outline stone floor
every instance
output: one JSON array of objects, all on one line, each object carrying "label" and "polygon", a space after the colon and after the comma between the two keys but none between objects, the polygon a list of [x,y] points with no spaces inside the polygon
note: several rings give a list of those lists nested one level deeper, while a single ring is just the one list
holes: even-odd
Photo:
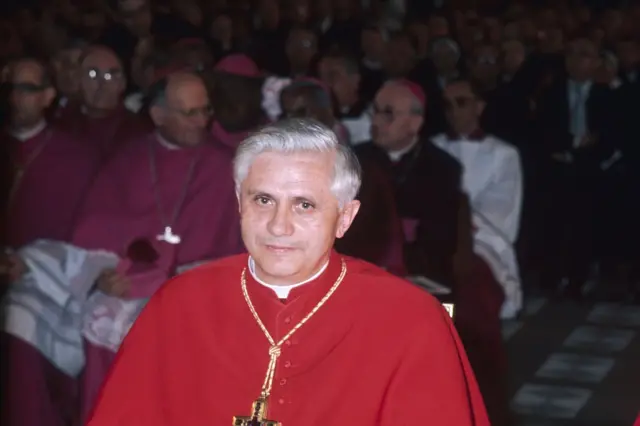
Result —
[{"label": "stone floor", "polygon": [[522,320],[505,323],[503,329],[510,356],[511,388],[511,407],[517,418],[517,426],[631,426],[640,408],[640,307],[611,304],[580,305],[570,302],[547,301],[541,297],[528,300]]}]

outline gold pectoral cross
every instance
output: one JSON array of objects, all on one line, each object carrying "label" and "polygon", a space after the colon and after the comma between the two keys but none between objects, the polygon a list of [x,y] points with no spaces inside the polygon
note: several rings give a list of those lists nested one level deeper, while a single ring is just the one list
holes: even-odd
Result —
[{"label": "gold pectoral cross", "polygon": [[252,406],[252,416],[235,416],[233,419],[233,426],[281,426],[281,423],[277,421],[265,419],[267,412],[267,403],[266,398],[261,397],[254,402]]}]

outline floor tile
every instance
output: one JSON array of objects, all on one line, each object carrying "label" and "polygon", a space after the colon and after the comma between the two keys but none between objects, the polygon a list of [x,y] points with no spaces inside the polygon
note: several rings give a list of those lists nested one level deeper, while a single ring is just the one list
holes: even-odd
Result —
[{"label": "floor tile", "polygon": [[594,307],[587,317],[587,321],[592,323],[624,326],[633,327],[640,327],[640,307],[630,306],[623,306],[615,304],[599,304]]},{"label": "floor tile", "polygon": [[535,415],[539,417],[570,419],[574,418],[585,405],[591,396],[592,392],[588,389],[573,387],[543,385],[527,383],[520,388],[514,397],[511,404],[513,411],[519,414],[528,415]]},{"label": "floor tile", "polygon": [[569,348],[590,351],[608,353],[620,352],[626,348],[636,335],[636,331],[630,330],[607,327],[587,326],[582,326],[575,329],[567,338],[564,342],[563,346]]},{"label": "floor tile", "polygon": [[504,340],[508,340],[520,330],[523,326],[523,322],[514,320],[508,320],[502,322],[502,336]]},{"label": "floor tile", "polygon": [[614,358],[562,353],[552,353],[536,373],[537,377],[559,380],[568,381],[592,383],[598,383],[602,381],[613,367],[615,363]]}]

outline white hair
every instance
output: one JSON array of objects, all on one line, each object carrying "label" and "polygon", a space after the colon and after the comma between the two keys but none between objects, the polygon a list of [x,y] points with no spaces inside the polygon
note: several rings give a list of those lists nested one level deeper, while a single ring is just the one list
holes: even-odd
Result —
[{"label": "white hair", "polygon": [[234,158],[234,178],[236,191],[239,195],[242,183],[247,176],[252,163],[259,154],[266,152],[277,152],[287,154],[302,152],[335,153],[333,180],[331,190],[338,200],[340,207],[344,207],[348,203],[355,199],[361,185],[361,167],[356,157],[350,148],[340,143],[335,133],[326,126],[315,120],[306,118],[296,118],[281,121],[265,127],[250,136],[239,145]]}]

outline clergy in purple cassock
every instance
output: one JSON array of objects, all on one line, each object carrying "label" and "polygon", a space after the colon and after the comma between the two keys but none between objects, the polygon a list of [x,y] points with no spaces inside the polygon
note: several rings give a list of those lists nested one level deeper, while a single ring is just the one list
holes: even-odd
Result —
[{"label": "clergy in purple cassock", "polygon": [[60,118],[60,123],[66,130],[94,147],[99,153],[103,161],[108,160],[120,147],[123,142],[134,139],[150,130],[147,121],[128,111],[125,107],[123,101],[123,96],[126,86],[126,77],[122,63],[113,51],[103,46],[91,46],[83,52],[80,62],[80,85],[82,101],[81,106],[70,111]]},{"label": "clergy in purple cassock", "polygon": [[[73,243],[81,248],[109,250],[128,260],[128,266],[105,272],[97,285],[102,292],[127,299],[150,297],[163,282],[179,270],[192,264],[241,252],[243,248],[240,235],[238,214],[232,178],[232,149],[210,138],[207,129],[211,108],[205,85],[199,77],[189,73],[177,72],[157,83],[153,89],[150,113],[157,130],[124,145],[99,175],[86,202],[73,238]],[[81,383],[83,418],[87,415],[93,404],[115,354],[86,340],[86,367]],[[152,248],[159,243],[157,268],[150,268],[133,259],[130,253],[133,244],[146,240]]]},{"label": "clergy in purple cassock", "polygon": [[[43,65],[35,59],[23,58],[10,64],[5,84],[9,85],[10,111],[9,124],[3,131],[0,142],[7,153],[13,170],[12,183],[8,191],[5,220],[6,236],[4,243],[15,249],[39,239],[69,241],[81,206],[99,166],[97,152],[88,145],[46,121],[44,112],[56,95]],[[3,399],[2,424],[9,426],[61,425],[72,418],[74,381],[57,370],[34,349],[20,340],[3,333],[1,337],[3,358],[2,391]],[[14,275],[15,265],[14,258],[2,261],[4,271]]]}]

